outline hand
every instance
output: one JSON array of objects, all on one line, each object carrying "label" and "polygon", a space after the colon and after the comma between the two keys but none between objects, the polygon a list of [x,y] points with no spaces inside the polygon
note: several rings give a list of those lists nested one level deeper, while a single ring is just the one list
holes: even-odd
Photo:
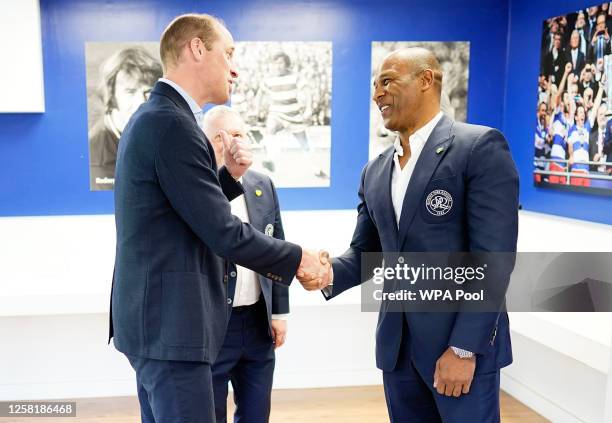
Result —
[{"label": "hand", "polygon": [[439,394],[449,396],[459,397],[460,395],[469,393],[470,388],[475,370],[476,364],[475,356],[468,358],[459,358],[449,347],[437,361],[434,376],[434,382],[433,386]]},{"label": "hand", "polygon": [[571,62],[567,62],[565,66],[565,73],[566,75],[570,73],[572,69],[572,64]]},{"label": "hand", "polygon": [[275,348],[276,349],[280,347],[285,343],[287,330],[287,321],[280,319],[271,319],[271,327]]},{"label": "hand", "polygon": [[318,253],[314,251],[303,249],[301,262],[297,272],[297,277],[298,279],[306,290],[319,290],[329,285],[332,277],[331,262],[329,259],[329,254],[324,251],[319,251]]},{"label": "hand", "polygon": [[247,143],[237,137],[231,138],[230,140],[230,136],[224,129],[219,131],[223,144],[223,150],[225,166],[233,178],[237,180],[248,170],[252,163],[252,154],[250,148]]}]

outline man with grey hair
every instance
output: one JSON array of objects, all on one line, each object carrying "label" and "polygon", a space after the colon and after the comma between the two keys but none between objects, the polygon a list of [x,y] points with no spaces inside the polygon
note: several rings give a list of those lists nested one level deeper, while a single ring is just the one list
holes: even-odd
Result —
[{"label": "man with grey hair", "polygon": [[[222,423],[227,421],[228,382],[232,384],[236,408],[233,420],[266,423],[269,419],[271,404],[271,393],[275,363],[275,349],[283,345],[287,330],[286,316],[289,311],[289,292],[287,288],[246,268],[230,263],[230,274],[237,273],[237,277],[228,282],[228,296],[233,299],[228,326],[223,345],[212,368],[216,421]],[[273,182],[268,176],[248,169],[241,177],[244,195],[230,201],[232,213],[243,221],[249,223],[256,229],[278,239],[284,239],[279,203]],[[207,138],[212,144],[218,166],[224,166],[224,146],[221,132],[225,131],[231,137],[247,142],[246,125],[238,113],[227,106],[220,105],[212,108],[204,116],[202,128]]]}]

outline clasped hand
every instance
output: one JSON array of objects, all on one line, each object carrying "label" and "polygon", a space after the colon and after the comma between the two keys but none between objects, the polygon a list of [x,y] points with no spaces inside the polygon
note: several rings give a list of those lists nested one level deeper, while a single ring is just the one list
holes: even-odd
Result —
[{"label": "clasped hand", "polygon": [[330,284],[333,279],[333,271],[329,255],[326,251],[320,250],[319,252],[303,249],[301,262],[297,272],[297,278],[305,289],[309,291],[314,290],[321,290]]}]

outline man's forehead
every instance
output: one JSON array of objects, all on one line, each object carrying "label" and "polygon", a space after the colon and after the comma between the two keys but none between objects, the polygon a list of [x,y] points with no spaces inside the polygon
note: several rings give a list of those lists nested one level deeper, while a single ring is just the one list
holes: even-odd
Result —
[{"label": "man's forehead", "polygon": [[384,76],[391,75],[395,75],[403,73],[408,69],[406,63],[393,56],[388,56],[382,63],[379,68],[377,73],[379,78]]},{"label": "man's forehead", "polygon": [[120,70],[116,76],[116,83],[136,88],[137,87],[148,85],[150,85],[143,80],[143,74],[139,71],[135,71],[131,72],[124,70]]},{"label": "man's forehead", "polygon": [[219,38],[222,42],[225,48],[234,48],[234,41],[232,36],[228,29],[224,26],[220,24],[217,24],[217,32],[219,36]]}]

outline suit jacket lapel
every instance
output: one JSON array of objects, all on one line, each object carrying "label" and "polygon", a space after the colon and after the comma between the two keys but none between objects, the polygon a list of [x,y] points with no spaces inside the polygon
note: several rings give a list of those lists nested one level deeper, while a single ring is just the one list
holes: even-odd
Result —
[{"label": "suit jacket lapel", "polygon": [[[427,185],[439,163],[446,153],[452,142],[453,138],[451,134],[453,123],[451,119],[443,115],[426,142],[418,159],[408,185],[404,198],[400,220],[399,229],[399,245],[400,249],[404,243],[408,233],[408,229],[420,204],[421,198]],[[442,151],[438,150],[443,147]]]},{"label": "suit jacket lapel", "polygon": [[392,175],[394,164],[393,159],[395,151],[392,147],[385,156],[380,169],[380,176],[375,179],[384,182],[381,184],[384,188],[378,191],[380,196],[380,200],[376,206],[380,209],[386,223],[388,225],[392,228],[391,233],[393,237],[392,241],[392,245],[397,245],[398,239],[398,234],[397,221],[392,201],[391,186]]},{"label": "suit jacket lapel", "polygon": [[[256,229],[262,232],[264,231],[263,225],[264,203],[265,199],[261,181],[253,174],[247,171],[243,176],[242,180],[242,184],[244,188],[244,193],[250,224]],[[261,192],[261,196],[257,196],[256,192]]]}]

